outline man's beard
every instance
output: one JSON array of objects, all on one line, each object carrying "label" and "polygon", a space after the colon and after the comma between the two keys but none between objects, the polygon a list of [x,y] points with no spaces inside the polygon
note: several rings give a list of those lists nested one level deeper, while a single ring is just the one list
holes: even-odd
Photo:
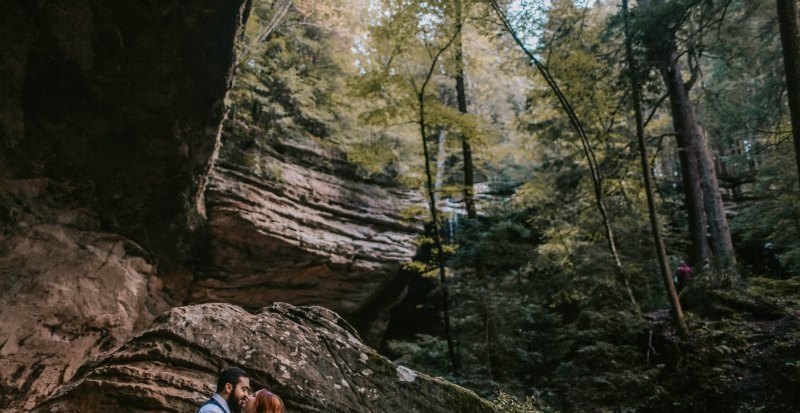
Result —
[{"label": "man's beard", "polygon": [[239,413],[242,411],[242,407],[240,401],[241,400],[236,399],[234,393],[230,393],[226,401],[230,410],[231,413]]}]

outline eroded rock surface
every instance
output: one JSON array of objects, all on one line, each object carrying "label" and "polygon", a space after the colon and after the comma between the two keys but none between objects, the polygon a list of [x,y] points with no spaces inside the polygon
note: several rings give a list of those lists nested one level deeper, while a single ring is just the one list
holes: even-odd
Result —
[{"label": "eroded rock surface", "polygon": [[386,176],[366,178],[335,144],[361,128],[356,120],[343,115],[346,105],[334,104],[344,94],[335,81],[320,81],[323,72],[336,70],[337,65],[325,46],[335,34],[312,16],[291,8],[283,17],[284,24],[267,36],[264,28],[275,25],[271,0],[257,0],[242,36],[238,70],[227,98],[230,111],[221,131],[221,148],[206,191],[207,209],[207,252],[194,277],[167,279],[169,289],[187,297],[185,304],[224,301],[254,310],[277,301],[301,305],[320,305],[338,312],[361,331],[368,343],[378,345],[392,307],[405,294],[401,264],[411,260],[415,253],[414,238],[423,229],[410,211],[424,209],[423,199],[415,192],[402,187]]},{"label": "eroded rock surface", "polygon": [[[262,163],[265,173],[255,173],[232,158],[223,157],[206,193],[209,172],[218,150],[224,99],[233,79],[234,41],[251,2],[244,0],[211,0],[154,2],[94,0],[59,0],[52,2],[6,1],[0,8],[0,285],[0,411],[26,411],[73,375],[79,365],[102,352],[111,351],[147,325],[155,315],[176,304],[222,300],[241,304],[252,310],[275,301],[325,305],[340,311],[374,337],[381,335],[391,307],[404,290],[396,268],[413,254],[410,239],[420,229],[400,217],[406,206],[420,202],[404,190],[359,179],[340,154],[309,138],[270,142]],[[204,193],[209,196],[208,242],[204,244],[205,212]]]},{"label": "eroded rock surface", "polygon": [[45,179],[12,181],[0,179],[0,215],[5,223],[0,228],[0,326],[0,411],[29,411],[35,404],[50,395],[57,386],[70,379],[80,365],[92,356],[119,346],[133,334],[149,325],[155,316],[170,308],[160,295],[160,283],[153,266],[140,246],[125,237],[96,230],[96,217],[84,208],[65,208],[55,212],[49,209],[47,195],[58,191],[54,184]]},{"label": "eroded rock surface", "polygon": [[493,405],[465,389],[392,363],[362,343],[351,327],[333,312],[319,307],[299,307],[278,303],[253,314],[229,304],[206,304],[174,308],[156,319],[152,326],[125,344],[117,351],[83,367],[74,380],[60,389],[53,398],[37,407],[33,412],[163,412],[192,411],[212,394],[217,372],[230,365],[242,366],[251,376],[251,385],[256,388],[265,387],[280,395],[286,404],[288,413],[308,412],[343,413],[359,412],[490,413],[496,411]]}]

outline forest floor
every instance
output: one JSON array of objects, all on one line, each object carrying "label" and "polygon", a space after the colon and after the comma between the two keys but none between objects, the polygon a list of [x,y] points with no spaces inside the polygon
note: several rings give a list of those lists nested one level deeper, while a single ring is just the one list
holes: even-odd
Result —
[{"label": "forest floor", "polygon": [[[688,291],[683,296],[691,333],[690,339],[684,342],[662,334],[660,361],[666,364],[658,380],[667,392],[652,405],[654,411],[665,411],[669,404],[678,411],[717,412],[800,412],[800,316],[800,278],[796,277],[788,280],[776,280],[758,277],[747,280],[740,286],[709,288],[701,285],[694,291]],[[663,315],[654,319],[662,333],[666,333]]]},{"label": "forest floor", "polygon": [[[662,412],[776,413],[800,411],[800,277],[783,280],[754,277],[736,283],[699,279],[680,295],[690,332],[689,339],[678,338],[668,308],[646,314],[644,324],[628,326],[627,332],[638,331],[623,339],[618,331],[605,337],[607,350],[594,363],[602,367],[589,369],[586,373],[564,377],[557,376],[557,396],[554,403],[540,403],[540,410],[548,412]],[[580,353],[564,359],[563,363],[575,363]],[[618,351],[632,345],[635,352]]]}]

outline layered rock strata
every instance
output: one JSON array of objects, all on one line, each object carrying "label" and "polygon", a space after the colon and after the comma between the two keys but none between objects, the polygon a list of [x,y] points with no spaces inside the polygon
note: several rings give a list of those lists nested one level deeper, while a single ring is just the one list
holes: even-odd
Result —
[{"label": "layered rock strata", "polygon": [[[391,305],[404,291],[397,266],[411,257],[410,240],[419,228],[400,217],[402,210],[419,201],[402,189],[359,179],[340,154],[310,139],[273,143],[263,163],[265,173],[255,173],[230,158],[223,158],[206,192],[209,171],[218,150],[224,98],[233,80],[234,43],[251,1],[208,0],[155,2],[95,0],[59,0],[52,2],[5,2],[0,8],[0,285],[0,411],[27,411],[72,375],[85,360],[117,347],[169,306],[186,302],[229,301],[255,309],[275,300],[325,305],[342,312],[372,338],[381,336]],[[205,205],[203,194],[209,195],[208,242],[204,243]]]},{"label": "layered rock strata", "polygon": [[[421,199],[404,188],[359,179],[339,152],[315,141],[296,139],[284,142],[272,141],[271,151],[261,154],[258,168],[239,166],[221,156],[214,169],[206,194],[210,264],[204,267],[200,277],[192,285],[188,301],[192,303],[218,301],[234,303],[254,310],[277,300],[299,305],[321,305],[338,312],[358,325],[360,332],[373,327],[374,333],[367,338],[373,344],[383,331],[393,301],[402,295],[403,286],[390,284],[400,276],[400,264],[410,260],[414,254],[413,236],[421,232],[419,223],[402,216],[402,212],[422,204]],[[367,310],[372,302],[379,299],[383,302],[381,308]],[[394,294],[382,295],[388,287]]]},{"label": "layered rock strata", "polygon": [[242,366],[251,375],[251,388],[265,387],[281,396],[290,413],[414,412],[437,413],[495,413],[496,408],[470,391],[392,363],[362,343],[352,328],[333,312],[319,307],[304,308],[278,303],[253,314],[235,306],[224,304],[207,304],[175,308],[158,318],[154,324],[116,351],[82,368],[73,381],[62,387],[53,397],[36,408],[32,412],[163,412],[192,411],[213,393],[216,373],[227,366]]}]

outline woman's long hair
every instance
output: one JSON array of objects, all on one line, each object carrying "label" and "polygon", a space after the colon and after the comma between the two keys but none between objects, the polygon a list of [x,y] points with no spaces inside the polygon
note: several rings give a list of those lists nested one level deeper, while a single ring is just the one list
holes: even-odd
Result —
[{"label": "woman's long hair", "polygon": [[284,405],[280,397],[264,389],[261,389],[255,393],[255,409],[257,413],[284,413]]}]

